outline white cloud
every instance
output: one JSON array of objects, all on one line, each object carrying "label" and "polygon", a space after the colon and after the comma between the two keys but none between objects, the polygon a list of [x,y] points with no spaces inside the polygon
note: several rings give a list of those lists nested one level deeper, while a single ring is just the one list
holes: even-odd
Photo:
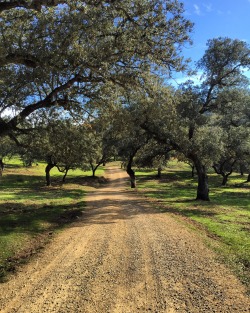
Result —
[{"label": "white cloud", "polygon": [[228,15],[232,15],[232,11],[229,10],[225,11],[220,10],[216,10],[216,13],[219,15],[225,15],[223,16]]},{"label": "white cloud", "polygon": [[[203,5],[206,10],[206,12],[210,12],[213,11],[212,6],[212,4],[210,3],[208,4],[203,4]],[[250,1],[250,0],[249,0],[249,1]]]},{"label": "white cloud", "polygon": [[201,15],[201,11],[199,6],[196,4],[193,5],[195,10],[195,14],[200,15]]},{"label": "white cloud", "polygon": [[225,13],[223,11],[219,10],[217,10],[217,14],[219,15],[223,15]]}]

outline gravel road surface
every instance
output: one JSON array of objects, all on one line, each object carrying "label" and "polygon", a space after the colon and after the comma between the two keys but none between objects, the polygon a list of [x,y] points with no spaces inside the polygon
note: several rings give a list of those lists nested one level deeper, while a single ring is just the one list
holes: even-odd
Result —
[{"label": "gravel road surface", "polygon": [[250,299],[246,296],[244,287],[226,267],[217,262],[214,254],[203,243],[196,233],[188,229],[169,214],[163,214],[152,208],[149,202],[128,187],[128,182],[126,173],[118,168],[110,166],[106,171],[111,183],[88,194],[87,201],[88,206],[79,220],[54,237],[45,249],[19,272],[6,283],[0,285],[0,312],[7,313],[15,312],[42,313],[50,312],[71,313],[81,312],[86,313],[134,313],[138,312],[171,313],[208,313],[213,312],[217,313],[250,312]]}]

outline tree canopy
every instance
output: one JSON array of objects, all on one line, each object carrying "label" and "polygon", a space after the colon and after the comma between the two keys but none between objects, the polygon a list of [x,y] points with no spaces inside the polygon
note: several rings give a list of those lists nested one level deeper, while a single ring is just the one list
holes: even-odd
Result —
[{"label": "tree canopy", "polygon": [[[160,73],[164,73],[164,78],[170,77],[172,72],[186,70],[188,62],[182,56],[183,45],[191,42],[192,23],[184,17],[184,8],[181,2],[174,0],[123,0],[90,0],[82,1],[30,0],[16,1],[0,1],[0,139],[9,150],[9,141],[2,138],[7,136],[23,147],[24,154],[36,147],[36,140],[43,142],[42,150],[36,152],[58,159],[53,163],[50,158],[50,167],[55,163],[68,168],[90,164],[94,172],[95,166],[109,158],[113,152],[127,161],[127,170],[132,183],[136,181],[132,167],[137,157],[137,164],[153,164],[155,159],[159,164],[167,159],[169,151],[176,151],[176,155],[190,162],[196,169],[198,176],[197,200],[209,200],[207,169],[213,166],[218,173],[230,173],[229,164],[249,170],[249,127],[250,123],[249,102],[249,82],[244,73],[250,69],[250,49],[246,42],[236,39],[218,37],[207,41],[207,49],[196,68],[203,73],[199,84],[188,81],[176,89],[160,78]],[[91,130],[85,127],[89,123]],[[52,124],[56,132],[51,131]]]},{"label": "tree canopy", "polygon": [[119,84],[125,86],[138,80],[141,73],[161,67],[165,68],[166,73],[175,70],[181,70],[186,65],[180,54],[183,44],[189,41],[189,33],[192,27],[191,23],[183,17],[183,5],[176,1],[127,0],[123,1],[93,1],[7,1],[1,2],[0,13],[0,69],[1,74],[0,95],[0,124],[1,128],[0,135],[8,134],[18,131],[21,122],[35,111],[56,106],[71,111],[79,111],[88,100],[92,98],[97,90],[105,83]]},{"label": "tree canopy", "polygon": [[[207,169],[216,163],[220,161],[224,154],[228,153],[228,148],[231,138],[225,135],[229,127],[236,127],[244,124],[245,128],[249,123],[249,102],[247,84],[247,79],[244,75],[244,70],[250,66],[250,49],[246,43],[238,40],[234,40],[227,38],[219,38],[208,41],[208,48],[203,57],[198,64],[199,68],[204,69],[201,84],[195,85],[189,81],[174,92],[173,91],[171,97],[162,97],[163,93],[155,93],[153,97],[159,105],[153,107],[156,113],[158,109],[158,114],[151,115],[143,124],[144,129],[160,142],[181,153],[194,164],[198,175],[198,180],[197,199],[202,200],[209,200],[209,189],[208,184]],[[242,154],[249,155],[249,146],[245,143],[241,145]],[[246,129],[245,133],[245,137],[241,135],[240,127],[234,131],[234,138],[237,133],[240,138],[248,138],[248,133]],[[234,143],[234,148],[239,150],[240,145],[236,148]]]}]

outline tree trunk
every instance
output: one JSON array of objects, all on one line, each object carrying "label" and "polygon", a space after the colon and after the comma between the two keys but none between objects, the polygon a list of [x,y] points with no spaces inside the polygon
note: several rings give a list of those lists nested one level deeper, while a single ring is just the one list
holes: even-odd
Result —
[{"label": "tree trunk", "polygon": [[161,178],[162,174],[162,168],[160,167],[158,167],[157,176],[159,178]]},{"label": "tree trunk", "polygon": [[228,179],[228,175],[224,175],[226,174],[222,175],[223,176],[222,185],[223,186],[225,186],[227,183]]},{"label": "tree trunk", "polygon": [[130,177],[131,188],[136,188],[136,180],[135,173],[132,169],[132,165],[133,157],[130,157],[127,167],[127,173]]},{"label": "tree trunk", "polygon": [[65,173],[63,177],[62,182],[65,183],[65,181],[69,168],[66,168],[65,171]]},{"label": "tree trunk", "polygon": [[250,182],[250,174],[248,174],[247,182]]},{"label": "tree trunk", "polygon": [[198,177],[198,181],[197,194],[196,200],[210,201],[209,196],[208,178],[206,169],[205,167],[197,157],[193,157],[194,159],[192,160],[194,163],[197,173]]},{"label": "tree trunk", "polygon": [[90,163],[92,171],[92,177],[95,177],[95,173],[97,169],[102,163],[103,162],[98,162],[96,166],[94,166],[94,165],[91,161]]},{"label": "tree trunk", "polygon": [[243,176],[244,175],[244,171],[243,166],[244,165],[240,164],[240,175]]},{"label": "tree trunk", "polygon": [[136,188],[136,180],[134,171],[131,169],[127,169],[127,172],[130,177],[131,188]]},{"label": "tree trunk", "polygon": [[96,167],[94,168],[92,168],[92,177],[95,177]]},{"label": "tree trunk", "polygon": [[0,175],[1,177],[4,169],[4,164],[1,158],[0,160]]},{"label": "tree trunk", "polygon": [[32,160],[28,160],[25,162],[25,166],[28,167],[32,167]]},{"label": "tree trunk", "polygon": [[91,160],[90,163],[90,164],[92,172],[92,177],[95,177],[95,172],[96,170]]},{"label": "tree trunk", "polygon": [[195,166],[193,165],[190,167],[192,168],[191,177],[194,178],[195,172]]},{"label": "tree trunk", "polygon": [[[215,171],[217,174],[222,176],[223,178],[222,182],[222,186],[225,186],[227,184],[228,178],[232,173],[233,171],[233,167],[236,162],[236,160],[235,160],[231,163],[230,164],[228,160],[228,165],[230,165],[231,169],[230,168],[230,172],[226,173],[225,167],[227,160],[226,160],[220,164],[216,166],[217,165],[213,165],[213,167]],[[219,166],[219,168],[216,167]]]},{"label": "tree trunk", "polygon": [[205,170],[201,170],[203,171],[197,171],[198,177],[198,182],[197,195],[196,200],[210,201],[209,196],[208,179],[208,178],[207,174]]},{"label": "tree trunk", "polygon": [[46,177],[46,182],[47,186],[50,186],[51,185],[50,172],[51,169],[56,166],[56,162],[53,161],[53,156],[49,155],[51,156],[48,156],[47,161],[47,165],[45,169]]},{"label": "tree trunk", "polygon": [[231,166],[230,173],[229,171],[226,175],[225,173],[225,178],[223,175],[223,180],[222,185],[225,186],[227,184],[228,178],[232,173],[233,172],[233,168],[237,160],[233,160],[232,164],[231,162],[230,165]]},{"label": "tree trunk", "polygon": [[47,186],[50,186],[51,184],[50,174],[50,170],[56,165],[52,163],[48,163],[45,169],[46,177],[46,182]]}]

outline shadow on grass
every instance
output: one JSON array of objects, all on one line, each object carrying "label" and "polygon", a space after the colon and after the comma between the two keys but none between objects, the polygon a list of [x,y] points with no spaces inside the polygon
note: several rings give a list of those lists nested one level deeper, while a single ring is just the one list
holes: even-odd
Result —
[{"label": "shadow on grass", "polygon": [[26,174],[28,175],[18,174],[11,174],[9,172],[7,176],[3,176],[1,180],[0,189],[2,191],[17,189],[22,189],[27,187],[30,188],[40,187],[45,185],[45,177],[40,175],[34,175]]},{"label": "shadow on grass", "polygon": [[179,172],[174,172],[162,173],[161,177],[158,177],[156,172],[155,175],[141,175],[140,173],[136,174],[137,179],[142,181],[149,180],[156,180],[160,182],[165,183],[163,182],[177,181],[180,179],[184,179],[195,180],[195,178],[192,178],[190,174],[186,171],[177,171]]},{"label": "shadow on grass", "polygon": [[42,175],[35,175],[32,173],[29,172],[17,174],[7,173],[1,178],[0,185],[0,249],[2,253],[0,256],[0,281],[4,281],[7,273],[14,271],[17,266],[32,255],[38,250],[45,245],[54,231],[72,223],[77,223],[85,208],[85,204],[84,197],[86,193],[83,186],[92,186],[97,188],[107,182],[104,177],[68,177],[63,185],[61,177],[52,177],[52,186],[47,187],[45,184],[45,177]]},{"label": "shadow on grass", "polygon": [[[4,282],[9,272],[15,272],[17,267],[21,264],[27,262],[32,255],[36,253],[45,246],[53,232],[66,226],[78,220],[85,208],[85,201],[80,201],[75,203],[52,205],[44,205],[34,204],[30,205],[14,203],[4,203],[0,205],[0,243],[4,258],[1,255],[0,262],[0,282]],[[12,247],[13,239],[21,243],[24,238],[24,246],[20,246],[20,244],[18,249]]]},{"label": "shadow on grass", "polygon": [[[150,196],[154,198],[159,197],[172,204],[180,204],[195,203],[195,199],[197,190],[197,186],[196,177],[192,178],[184,171],[179,171],[178,174],[174,173],[169,173],[165,174],[159,179],[153,176],[138,176],[139,183],[145,186],[146,192]],[[234,208],[240,207],[250,211],[249,202],[250,204],[250,194],[246,191],[250,189],[248,184],[243,183],[230,185],[228,186],[222,187],[220,183],[220,177],[213,177],[209,178],[210,184],[210,199],[212,204]],[[203,206],[207,206],[206,202],[199,204]]]},{"label": "shadow on grass", "polygon": [[[2,193],[12,193],[14,201],[5,200],[3,195],[0,205],[0,235],[6,235],[15,232],[24,232],[34,234],[41,232],[49,228],[55,228],[65,222],[67,223],[74,220],[74,217],[78,216],[85,206],[84,201],[81,201],[87,192],[77,187],[82,186],[91,186],[98,187],[108,182],[104,177],[83,177],[69,178],[64,184],[60,183],[56,185],[48,187],[41,183],[43,176],[14,175],[9,174],[4,180],[0,187]],[[67,184],[76,184],[79,186],[71,186],[67,189]]]},{"label": "shadow on grass", "polygon": [[[46,186],[46,182],[45,175],[36,175],[32,173],[27,172],[27,174],[21,174],[9,173],[5,176],[2,177],[0,186],[0,190],[14,189],[22,189],[27,187],[30,188],[40,188]],[[62,182],[63,174],[60,176],[55,176],[54,178],[52,174],[51,178],[52,186],[56,186],[56,187],[67,184],[77,184],[85,186],[90,186],[97,187],[100,185],[107,183],[107,179],[102,176],[94,176],[96,177],[88,176],[80,176],[72,177],[68,176],[63,184]]]},{"label": "shadow on grass", "polygon": [[[43,187],[45,188],[40,188],[36,190],[27,188],[27,189],[22,190],[18,191],[15,192],[16,199],[25,199],[29,200],[42,201],[60,199],[67,199],[65,200],[72,199],[70,200],[82,198],[85,194],[85,191],[84,191],[80,189],[67,189],[55,187]],[[1,213],[1,208],[0,211]]]},{"label": "shadow on grass", "polygon": [[217,215],[217,213],[210,210],[201,209],[195,208],[186,209],[182,209],[171,207],[167,207],[161,210],[162,213],[171,213],[179,215],[183,215],[189,217],[213,217]]},{"label": "shadow on grass", "polygon": [[89,186],[97,188],[100,187],[104,187],[102,186],[108,183],[108,179],[107,179],[103,176],[94,176],[96,177],[90,176],[81,176],[77,177],[67,177],[65,183],[71,184],[72,183],[77,184],[83,186]]},{"label": "shadow on grass", "polygon": [[250,211],[250,193],[245,192],[224,190],[219,190],[221,191],[215,191],[214,195],[212,197],[214,203],[215,201],[215,204],[223,206],[223,207],[238,208],[248,211]]},{"label": "shadow on grass", "polygon": [[13,164],[7,163],[9,164],[5,164],[5,169],[15,169],[24,168],[24,165],[20,163],[21,164]]},{"label": "shadow on grass", "polygon": [[66,204],[54,205],[34,205],[36,204],[29,205],[13,203],[5,203],[0,205],[0,235],[6,235],[13,232],[23,232],[32,234],[36,234],[43,231],[61,226],[61,225],[75,220],[77,216],[81,215],[81,211],[85,208],[85,201],[80,201],[73,204],[72,203],[65,205]]}]

